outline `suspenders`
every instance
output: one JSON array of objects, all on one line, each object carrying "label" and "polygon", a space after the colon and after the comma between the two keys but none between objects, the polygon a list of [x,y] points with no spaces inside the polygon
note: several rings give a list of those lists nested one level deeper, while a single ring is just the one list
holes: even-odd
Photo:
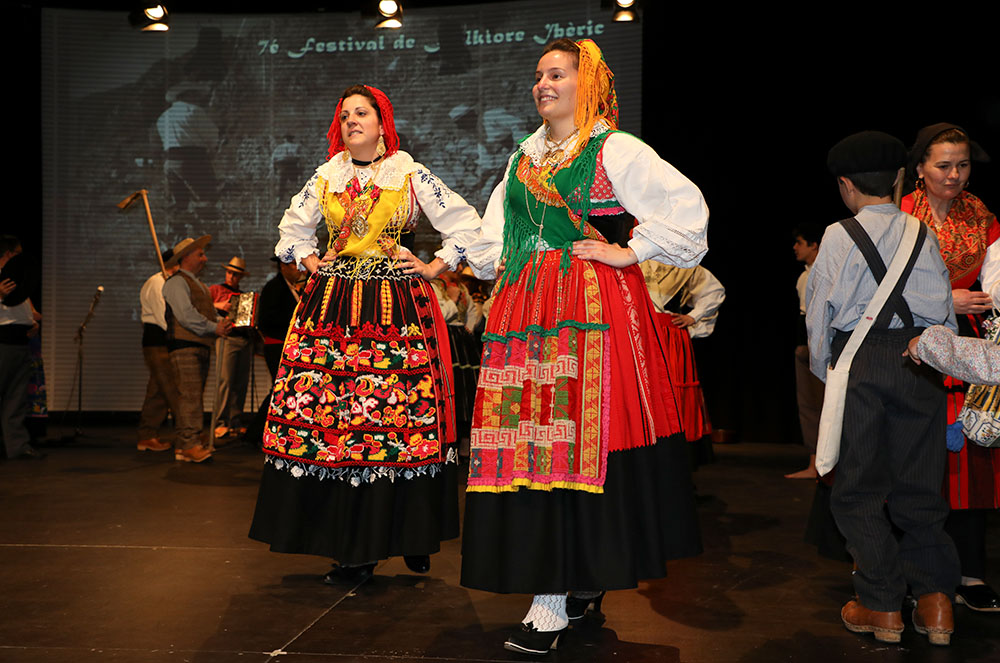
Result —
[{"label": "suspenders", "polygon": [[[875,321],[874,327],[878,329],[888,329],[894,313],[899,317],[905,327],[914,327],[914,321],[908,305],[902,295],[903,290],[927,235],[926,225],[921,223],[913,250],[896,285]],[[869,268],[877,283],[881,284],[887,272],[886,267],[873,242],[857,220],[852,217],[839,222],[852,238],[866,260]]]}]

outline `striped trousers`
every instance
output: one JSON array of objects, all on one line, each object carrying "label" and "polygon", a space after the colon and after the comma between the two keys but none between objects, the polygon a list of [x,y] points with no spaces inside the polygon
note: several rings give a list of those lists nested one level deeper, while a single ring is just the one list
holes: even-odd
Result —
[{"label": "striped trousers", "polygon": [[[941,591],[951,597],[959,581],[959,565],[955,546],[942,527],[950,509],[940,490],[946,462],[945,432],[946,422],[945,394],[941,376],[927,365],[917,366],[902,355],[909,340],[923,331],[917,328],[870,331],[852,362],[846,400],[840,456],[831,498],[831,510],[857,566],[853,579],[856,592],[863,606],[878,611],[899,611],[908,585],[915,596]],[[831,346],[835,362],[850,334],[838,331]]]}]

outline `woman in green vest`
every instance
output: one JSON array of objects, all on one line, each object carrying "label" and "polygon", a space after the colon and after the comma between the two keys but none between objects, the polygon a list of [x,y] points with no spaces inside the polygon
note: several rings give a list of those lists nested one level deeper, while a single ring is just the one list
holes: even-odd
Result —
[{"label": "woman in green vest", "polygon": [[604,590],[634,588],[639,580],[665,576],[665,560],[700,553],[688,457],[661,337],[638,262],[650,259],[685,267],[696,266],[706,251],[707,209],[699,189],[636,137],[617,131],[618,108],[611,70],[594,42],[561,40],[548,44],[535,70],[534,101],[544,124],[521,142],[488,205],[476,254],[492,258],[476,276],[500,279],[484,337],[484,352],[475,408],[463,541],[462,585],[482,590],[535,595],[530,610],[504,646],[522,653],[545,654],[569,623],[599,609]]}]

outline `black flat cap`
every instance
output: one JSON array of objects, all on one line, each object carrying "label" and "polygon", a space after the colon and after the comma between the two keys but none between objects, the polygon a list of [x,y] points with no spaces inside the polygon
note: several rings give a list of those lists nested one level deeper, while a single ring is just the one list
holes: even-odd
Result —
[{"label": "black flat cap", "polygon": [[863,131],[846,137],[831,148],[828,154],[827,163],[829,171],[836,176],[858,173],[894,171],[906,165],[907,151],[904,145],[899,139],[880,131]]}]

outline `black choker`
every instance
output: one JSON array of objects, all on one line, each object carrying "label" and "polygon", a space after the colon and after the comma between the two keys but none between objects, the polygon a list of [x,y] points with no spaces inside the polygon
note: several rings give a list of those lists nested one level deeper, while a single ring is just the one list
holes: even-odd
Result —
[{"label": "black choker", "polygon": [[381,154],[374,159],[369,161],[364,161],[356,159],[352,157],[351,160],[354,165],[362,167],[371,165],[373,163],[380,160],[382,158]]}]

